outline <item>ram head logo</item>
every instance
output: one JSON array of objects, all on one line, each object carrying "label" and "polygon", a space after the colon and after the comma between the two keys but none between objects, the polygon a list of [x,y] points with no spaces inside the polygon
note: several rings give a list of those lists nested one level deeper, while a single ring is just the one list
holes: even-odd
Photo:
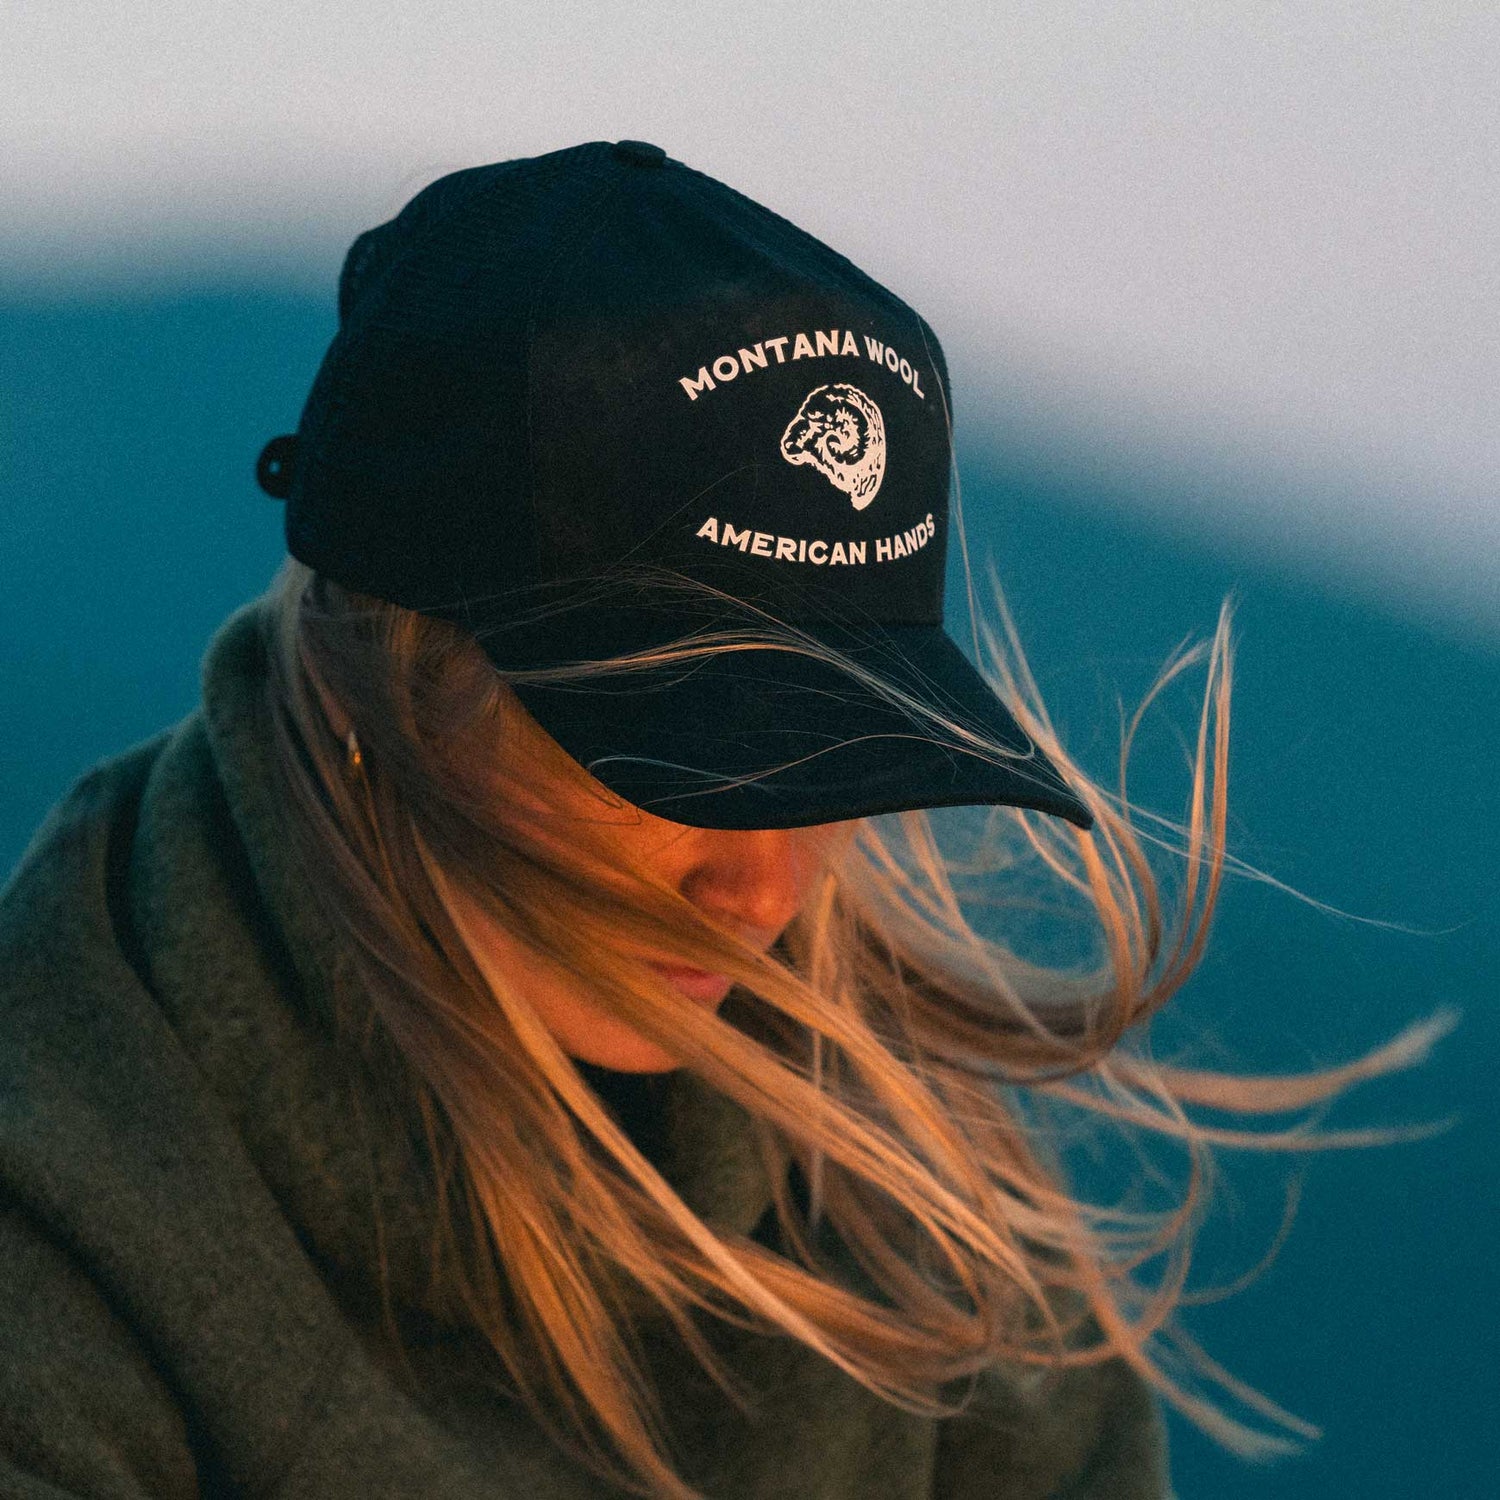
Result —
[{"label": "ram head logo", "polygon": [[855,510],[862,510],[874,500],[885,474],[886,444],[883,416],[874,401],[856,387],[843,383],[820,386],[808,394],[782,436],[780,452],[790,464],[813,464],[836,488],[848,495]]}]

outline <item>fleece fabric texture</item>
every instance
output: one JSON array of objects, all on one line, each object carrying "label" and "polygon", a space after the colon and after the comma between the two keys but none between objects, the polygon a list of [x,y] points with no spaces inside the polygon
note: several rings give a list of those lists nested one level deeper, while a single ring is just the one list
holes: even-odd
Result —
[{"label": "fleece fabric texture", "polygon": [[[264,1497],[597,1500],[618,1493],[578,1466],[493,1379],[498,1367],[477,1335],[428,1294],[434,1186],[398,1060],[349,1046],[333,1022],[339,988],[353,983],[347,952],[320,916],[309,870],[288,856],[269,760],[260,605],[245,606],[219,630],[204,660],[202,705],[178,725],[87,772],[47,818],[0,896],[0,1498]],[[796,1342],[713,1323],[712,1338],[753,1403],[742,1415],[675,1340],[647,1348],[682,1475],[713,1500],[1086,1500],[1146,1500],[1167,1494],[1162,1423],[1146,1388],[1116,1362],[1039,1382],[996,1370],[965,1414],[938,1423],[899,1411]],[[740,1108],[685,1071],[663,1082],[653,1158],[688,1205],[723,1232],[764,1235],[771,1195]],[[406,1364],[381,1324],[377,1266],[385,1261]]]}]

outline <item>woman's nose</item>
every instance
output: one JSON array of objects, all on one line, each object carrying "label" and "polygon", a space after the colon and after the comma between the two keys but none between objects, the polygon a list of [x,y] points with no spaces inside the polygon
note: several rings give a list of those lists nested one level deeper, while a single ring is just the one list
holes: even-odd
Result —
[{"label": "woman's nose", "polygon": [[794,830],[757,830],[749,831],[720,831],[682,882],[682,893],[702,909],[727,921],[749,939],[771,942],[798,912],[803,898],[805,877]]}]

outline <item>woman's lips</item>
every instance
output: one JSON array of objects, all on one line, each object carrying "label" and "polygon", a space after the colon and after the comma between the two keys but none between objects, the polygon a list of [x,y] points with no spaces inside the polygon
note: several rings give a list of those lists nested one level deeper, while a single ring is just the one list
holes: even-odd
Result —
[{"label": "woman's lips", "polygon": [[652,963],[652,967],[665,976],[674,986],[691,998],[708,1001],[716,1001],[722,998],[732,984],[727,976],[694,968]]}]

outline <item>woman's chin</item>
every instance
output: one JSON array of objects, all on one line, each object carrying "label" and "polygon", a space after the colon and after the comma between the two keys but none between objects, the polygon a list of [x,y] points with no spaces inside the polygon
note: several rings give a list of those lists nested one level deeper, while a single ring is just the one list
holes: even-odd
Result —
[{"label": "woman's chin", "polygon": [[681,1066],[681,1059],[633,1030],[623,1022],[593,1010],[590,1014],[570,1016],[566,1032],[558,1037],[564,1049],[576,1060],[621,1072],[646,1073],[671,1071]]}]

